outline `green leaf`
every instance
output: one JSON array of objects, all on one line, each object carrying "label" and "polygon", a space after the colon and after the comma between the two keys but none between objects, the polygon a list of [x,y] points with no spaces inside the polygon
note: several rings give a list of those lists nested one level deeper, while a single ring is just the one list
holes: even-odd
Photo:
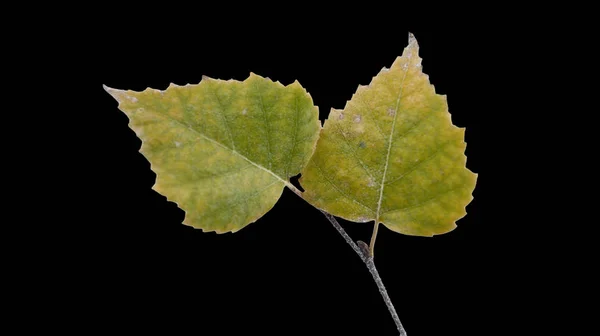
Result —
[{"label": "green leaf", "polygon": [[297,175],[306,164],[314,150],[320,128],[317,107],[313,105],[312,99],[297,81],[287,86],[251,73],[248,79],[242,82],[232,80],[226,81],[204,77],[199,84],[180,86],[172,84],[164,91],[149,88],[141,92],[125,91],[104,87],[119,103],[119,109],[126,113],[130,120],[130,126],[142,141],[140,152],[150,161],[152,170],[157,174],[154,189],[179,205],[186,213],[184,224],[207,231],[234,232],[255,221],[272,208],[281,195],[284,186],[290,186],[289,177]]},{"label": "green leaf", "polygon": [[397,232],[409,235],[426,236],[445,233],[455,228],[455,222],[466,214],[465,207],[471,200],[477,176],[466,168],[464,129],[458,128],[452,124],[445,96],[436,94],[426,75],[422,72],[417,41],[410,35],[409,44],[389,69],[383,68],[368,86],[360,86],[343,110],[332,110],[322,129],[315,153],[302,173],[301,184],[305,190],[303,197],[313,205],[337,216],[356,222],[376,221]]}]

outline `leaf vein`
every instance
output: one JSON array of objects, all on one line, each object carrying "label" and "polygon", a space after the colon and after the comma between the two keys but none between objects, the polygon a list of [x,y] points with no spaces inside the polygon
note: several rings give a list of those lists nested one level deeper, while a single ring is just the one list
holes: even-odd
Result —
[{"label": "leaf vein", "polygon": [[218,95],[216,91],[216,88],[212,85],[208,85],[211,87],[211,91],[215,97],[220,108],[218,112],[219,115],[224,122],[227,132],[229,138],[231,142],[232,148],[235,152],[235,143],[230,127],[229,123],[227,119],[224,114],[224,106]]},{"label": "leaf vein", "polygon": [[[381,128],[378,122],[377,123],[377,118],[372,118],[371,120],[376,127],[383,139],[386,141],[389,139],[387,137]],[[358,101],[362,104],[364,108],[370,112],[372,112],[377,111],[371,107],[370,104],[369,104],[361,97],[356,100]],[[365,114],[368,115],[370,114]]]},{"label": "leaf vein", "polygon": [[261,93],[259,91],[258,95],[259,97],[261,110],[263,118],[263,122],[265,127],[268,156],[269,169],[273,168],[272,167],[272,155],[270,143],[270,135],[269,126],[267,118],[267,113],[264,104],[263,98]]},{"label": "leaf vein", "polygon": [[200,176],[193,181],[195,182],[206,179],[214,179],[236,174],[249,168],[253,166],[254,165],[247,165],[237,169],[234,169],[220,173],[214,174],[208,174],[204,176]]},{"label": "leaf vein", "polygon": [[372,180],[375,180],[371,172],[366,166],[362,160],[357,154],[355,150],[354,146],[351,145],[349,141],[344,134],[339,125],[340,124],[334,124],[336,125],[336,129],[338,132],[342,137],[345,143],[347,144],[351,151],[352,156],[358,161],[360,165],[367,174]]},{"label": "leaf vein", "polygon": [[453,188],[437,194],[434,196],[427,199],[416,204],[397,209],[388,210],[382,213],[382,214],[386,213],[402,211],[410,210],[418,208],[445,195],[455,191],[463,188],[467,186],[463,185],[460,185],[460,186]]},{"label": "leaf vein", "polygon": [[[247,203],[248,200],[263,192],[268,189],[275,184],[282,181],[275,180],[275,181],[260,189],[254,191],[245,195],[247,197],[241,197],[235,198],[233,202],[227,203],[226,202],[226,207],[230,209],[235,207],[243,203]],[[220,206],[216,211],[211,211],[207,213],[203,213],[202,218],[210,217],[214,215],[215,213],[219,213],[223,211]]]},{"label": "leaf vein", "polygon": [[315,163],[317,162],[315,160],[314,164],[317,168],[323,177],[344,197],[366,208],[372,212],[376,212],[375,211],[360,201],[352,197],[340,188],[328,177],[326,172],[321,168],[319,164]]},{"label": "leaf vein", "polygon": [[280,177],[270,170],[256,163],[248,158],[242,154],[211,138],[201,133],[193,128],[187,124],[178,120],[167,114],[163,114],[155,111],[153,111],[154,113],[164,117],[181,126],[186,128],[191,131],[197,134],[201,137],[210,142],[224,149],[228,150],[237,155],[241,158],[247,161],[256,167],[267,172],[286,184],[290,188],[291,184]]},{"label": "leaf vein", "polygon": [[386,186],[396,182],[401,180],[406,176],[413,172],[420,166],[424,163],[428,162],[429,161],[441,153],[445,147],[452,141],[447,141],[447,142],[439,146],[437,150],[434,151],[431,155],[415,164],[407,171],[397,178],[390,181],[386,182]]},{"label": "leaf vein", "polygon": [[297,143],[298,128],[298,117],[299,113],[298,106],[298,97],[299,96],[295,95],[294,102],[295,111],[294,120],[294,126],[293,135],[292,148],[290,153],[288,162],[286,166],[285,173],[285,174],[286,179],[289,175],[289,170],[292,162],[295,155],[295,151]]}]

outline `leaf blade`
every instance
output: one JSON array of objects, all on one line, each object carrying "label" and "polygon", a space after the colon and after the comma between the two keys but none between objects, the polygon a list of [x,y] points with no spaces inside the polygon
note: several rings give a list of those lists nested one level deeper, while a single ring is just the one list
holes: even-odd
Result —
[{"label": "leaf blade", "polygon": [[[410,235],[429,236],[449,232],[456,226],[455,222],[466,214],[464,208],[471,201],[477,175],[466,169],[464,130],[452,125],[445,96],[438,95],[425,74],[421,70],[421,59],[418,55],[418,45],[414,36],[410,35],[409,42],[402,55],[396,59],[390,69],[382,69],[368,86],[360,86],[343,110],[332,110],[324,126],[313,157],[303,172],[300,182],[306,191],[303,195],[310,203],[335,215],[356,222],[376,221],[397,232]],[[324,184],[335,184],[343,186],[337,189],[325,189]]]},{"label": "leaf blade", "polygon": [[[183,224],[219,233],[236,231],[255,221],[272,208],[280,196],[290,177],[300,172],[314,150],[320,127],[318,112],[307,92],[296,82],[286,86],[252,74],[244,81],[223,81],[205,77],[199,84],[182,86],[171,85],[164,91],[149,89],[139,92],[105,88],[119,103],[119,108],[130,118],[130,126],[142,140],[141,152],[150,162],[157,175],[154,189],[179,205],[187,213]],[[303,141],[296,143],[284,136],[285,132],[305,134]]]}]

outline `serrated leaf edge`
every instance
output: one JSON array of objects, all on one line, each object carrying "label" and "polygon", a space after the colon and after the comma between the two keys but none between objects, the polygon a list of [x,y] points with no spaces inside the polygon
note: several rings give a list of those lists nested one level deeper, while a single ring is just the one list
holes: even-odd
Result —
[{"label": "serrated leaf edge", "polygon": [[[287,85],[283,85],[281,82],[272,80],[268,77],[263,77],[250,71],[249,77],[242,81],[231,79],[225,80],[217,79],[202,75],[201,81],[196,84],[190,84],[180,85],[173,83],[169,83],[166,90],[160,90],[148,87],[140,91],[115,89],[103,84],[103,89],[109,94],[118,102],[119,107],[121,103],[119,95],[124,95],[125,98],[132,99],[127,94],[128,91],[140,93],[149,90],[154,90],[163,93],[168,89],[172,87],[184,87],[198,85],[203,81],[213,81],[234,82],[243,83],[255,77],[268,80],[283,88],[289,87],[294,85],[298,85],[312,101],[312,98],[306,89],[297,80]],[[192,130],[203,138],[219,146],[232,152],[256,167],[270,174],[282,183],[294,193],[301,195],[302,192],[299,190],[290,182],[283,179],[270,170],[252,161],[242,154],[192,129]],[[263,216],[273,208],[277,202],[275,202],[272,207],[261,213],[260,212],[249,221],[247,225],[236,229],[221,231],[217,229],[208,230],[204,228],[192,226],[186,223],[184,218],[181,224],[206,232],[214,232],[218,234],[229,233],[234,233],[242,229],[255,222]],[[319,117],[319,107],[315,104],[317,117],[316,120],[318,127],[317,136],[313,144],[309,159],[314,153],[323,127]],[[168,200],[174,203],[185,212],[175,200]],[[151,189],[159,193],[155,188],[156,182],[152,185]],[[149,164],[152,171],[152,163],[148,160]],[[137,152],[143,155],[141,148]],[[309,160],[307,160],[304,166],[301,170],[308,164]],[[135,135],[143,142],[139,136]],[[128,120],[129,126],[129,118],[126,113]],[[278,200],[282,196],[280,194]]]}]

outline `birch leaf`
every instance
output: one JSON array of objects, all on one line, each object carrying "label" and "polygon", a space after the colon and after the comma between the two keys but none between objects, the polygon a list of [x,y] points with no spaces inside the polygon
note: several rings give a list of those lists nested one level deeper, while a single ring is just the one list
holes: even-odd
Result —
[{"label": "birch leaf", "polygon": [[356,222],[376,221],[397,232],[409,235],[428,236],[449,232],[456,227],[455,222],[466,214],[465,207],[471,201],[477,175],[466,169],[464,128],[458,128],[452,124],[445,96],[438,95],[421,69],[421,59],[418,54],[419,47],[414,36],[410,35],[408,45],[389,69],[383,68],[368,86],[360,86],[343,110],[332,110],[322,129],[315,153],[302,173],[301,184],[305,190],[303,197],[313,205],[334,215]]},{"label": "birch leaf", "polygon": [[271,209],[279,198],[285,185],[290,186],[289,177],[297,175],[306,164],[314,150],[320,128],[317,107],[313,105],[312,99],[297,81],[287,86],[252,73],[245,81],[224,81],[204,77],[199,84],[180,86],[172,84],[164,91],[149,89],[139,92],[105,88],[119,103],[119,107],[129,118],[131,127],[142,141],[140,152],[150,161],[152,170],[157,174],[154,189],[176,203],[186,212],[184,224],[218,233],[234,232],[255,221]]}]

